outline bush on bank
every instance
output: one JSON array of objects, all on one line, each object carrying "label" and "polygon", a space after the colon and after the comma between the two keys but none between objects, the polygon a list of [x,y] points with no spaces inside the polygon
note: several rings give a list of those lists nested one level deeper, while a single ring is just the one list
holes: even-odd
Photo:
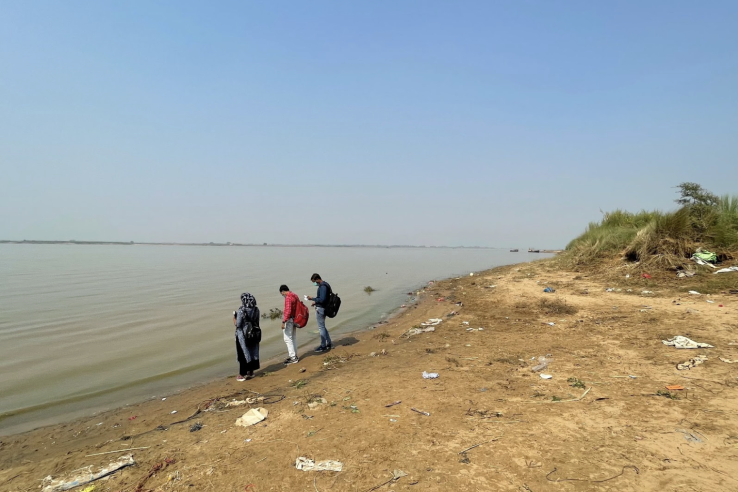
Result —
[{"label": "bush on bank", "polygon": [[738,258],[738,195],[718,197],[695,183],[685,182],[678,185],[680,196],[676,201],[681,207],[674,212],[642,211],[635,213],[619,210],[604,213],[602,221],[590,223],[583,234],[571,241],[566,248],[566,257],[578,266],[619,256],[631,261],[650,265],[655,264],[670,268],[683,266],[698,248],[708,249],[717,253],[720,260]]}]

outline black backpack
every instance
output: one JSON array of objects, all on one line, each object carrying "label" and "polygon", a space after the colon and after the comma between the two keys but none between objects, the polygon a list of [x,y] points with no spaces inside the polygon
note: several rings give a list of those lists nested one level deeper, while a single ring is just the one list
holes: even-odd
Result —
[{"label": "black backpack", "polygon": [[259,326],[255,326],[253,322],[250,320],[244,318],[242,320],[242,324],[241,329],[243,330],[246,341],[256,343],[260,343],[261,339],[261,330]]},{"label": "black backpack", "polygon": [[341,301],[340,297],[332,291],[332,288],[328,285],[329,290],[328,297],[327,301],[324,306],[325,316],[330,318],[334,318],[340,309]]}]

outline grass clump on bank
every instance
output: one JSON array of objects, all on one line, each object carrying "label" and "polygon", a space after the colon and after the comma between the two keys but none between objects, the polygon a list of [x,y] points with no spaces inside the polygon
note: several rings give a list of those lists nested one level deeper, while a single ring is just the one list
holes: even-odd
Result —
[{"label": "grass clump on bank", "polygon": [[631,261],[638,261],[648,265],[655,264],[665,267],[681,267],[699,247],[715,251],[721,260],[738,258],[738,196],[717,196],[695,183],[685,182],[678,186],[680,197],[676,201],[681,207],[674,212],[642,211],[635,213],[619,210],[604,213],[603,219],[598,223],[590,223],[584,233],[569,243],[566,248],[566,257],[576,265],[588,264],[598,260],[620,255]]}]

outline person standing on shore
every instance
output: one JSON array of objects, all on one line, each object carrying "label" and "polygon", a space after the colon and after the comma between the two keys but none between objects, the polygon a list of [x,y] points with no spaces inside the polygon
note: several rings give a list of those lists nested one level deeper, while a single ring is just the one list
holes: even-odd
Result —
[{"label": "person standing on shore", "polygon": [[261,330],[259,324],[260,313],[254,296],[249,293],[242,293],[241,298],[242,305],[234,313],[234,324],[236,328],[235,335],[236,340],[237,358],[239,365],[239,374],[236,381],[243,381],[254,377],[254,371],[260,368],[259,355],[259,345],[261,338]]},{"label": "person standing on shore", "polygon": [[296,351],[296,336],[297,328],[294,323],[294,318],[296,314],[297,304],[300,302],[298,296],[289,290],[288,286],[283,284],[279,287],[280,293],[284,298],[285,302],[282,325],[283,337],[287,347],[288,355],[284,362],[285,365],[299,362]]},{"label": "person standing on shore", "polygon": [[326,315],[325,314],[325,305],[327,304],[331,288],[329,284],[323,280],[319,274],[315,273],[311,277],[312,284],[318,287],[316,297],[307,296],[307,300],[313,301],[313,306],[315,306],[316,315],[316,319],[319,329],[321,341],[320,346],[316,347],[315,352],[327,352],[333,348],[332,342],[328,331],[325,324]]}]

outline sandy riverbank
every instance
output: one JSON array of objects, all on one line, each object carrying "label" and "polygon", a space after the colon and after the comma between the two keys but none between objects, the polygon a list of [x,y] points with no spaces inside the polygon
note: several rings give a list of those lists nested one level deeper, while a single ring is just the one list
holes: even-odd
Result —
[{"label": "sandy riverbank", "polygon": [[[738,360],[736,296],[689,296],[677,287],[660,287],[658,280],[630,279],[615,285],[558,268],[556,261],[545,261],[498,268],[476,276],[436,283],[422,302],[374,330],[353,334],[329,355],[308,354],[298,365],[265,367],[265,375],[241,384],[230,378],[167,397],[111,411],[104,414],[1,439],[0,450],[0,491],[38,490],[44,476],[62,477],[87,465],[106,465],[127,453],[99,454],[131,448],[136,464],[95,483],[95,491],[177,490],[228,491],[306,490],[367,491],[392,479],[395,469],[408,474],[376,490],[619,490],[738,490],[738,366],[718,359]],[[296,458],[342,461],[342,472],[305,472],[295,469]],[[688,352],[663,345],[662,338],[681,334],[716,347]],[[268,419],[250,428],[235,427],[234,422],[251,406],[269,409]],[[548,354],[553,356],[546,381],[530,370],[531,358]],[[402,334],[430,318],[443,318],[435,331],[408,337]],[[688,371],[676,371],[675,364],[705,353],[708,361]],[[224,408],[223,402],[262,395],[267,398],[252,405]],[[675,383],[686,389],[671,392],[675,399],[658,395]],[[422,371],[439,372],[439,379],[423,380]],[[571,314],[556,313],[564,303],[577,311]],[[553,294],[542,293],[545,284],[557,289]],[[624,289],[619,292],[604,292],[610,286]],[[637,294],[644,290],[655,292],[647,297]],[[326,404],[308,405],[322,397]]]}]

